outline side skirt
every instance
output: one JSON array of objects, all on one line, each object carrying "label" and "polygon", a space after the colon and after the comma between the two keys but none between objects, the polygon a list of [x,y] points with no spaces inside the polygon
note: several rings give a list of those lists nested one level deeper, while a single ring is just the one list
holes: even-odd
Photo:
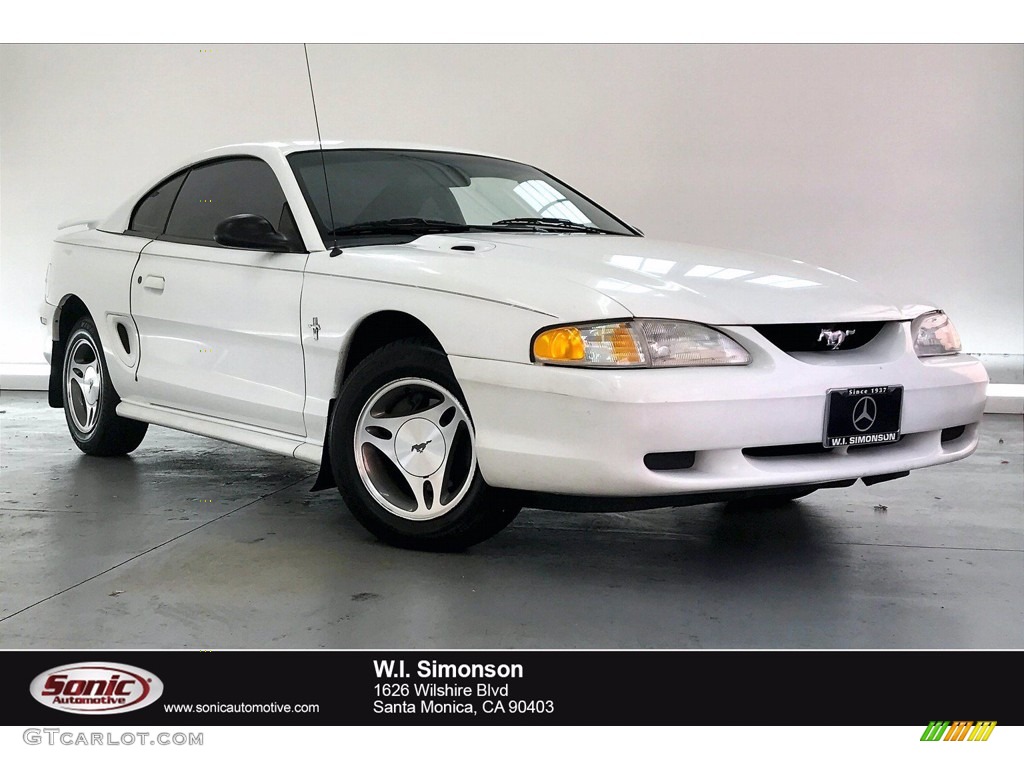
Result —
[{"label": "side skirt", "polygon": [[117,414],[123,417],[216,439],[301,460],[316,465],[321,465],[322,446],[284,433],[241,425],[224,419],[198,415],[163,406],[141,404],[122,400],[116,407]]}]

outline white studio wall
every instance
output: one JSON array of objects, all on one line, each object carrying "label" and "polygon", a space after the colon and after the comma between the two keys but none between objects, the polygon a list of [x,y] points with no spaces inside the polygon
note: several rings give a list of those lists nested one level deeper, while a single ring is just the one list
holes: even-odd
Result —
[{"label": "white studio wall", "polygon": [[[520,45],[309,45],[309,59],[323,138],[381,138],[433,143],[499,153],[539,165],[583,190],[654,238],[666,238],[786,255],[892,287],[896,293],[936,302],[954,317],[969,352],[1024,355],[1024,45]],[[214,145],[250,140],[316,138],[303,45],[196,45],[3,45],[0,57],[0,366],[42,363],[43,336],[37,315],[50,245],[59,221],[104,214],[173,164]]]},{"label": "white studio wall", "polygon": [[70,218],[103,217],[169,166],[206,148],[236,141],[240,136],[264,138],[282,134],[301,136],[315,133],[302,46],[98,45],[0,45],[0,323],[0,366],[42,362],[44,340],[38,317],[50,246],[58,224]]}]

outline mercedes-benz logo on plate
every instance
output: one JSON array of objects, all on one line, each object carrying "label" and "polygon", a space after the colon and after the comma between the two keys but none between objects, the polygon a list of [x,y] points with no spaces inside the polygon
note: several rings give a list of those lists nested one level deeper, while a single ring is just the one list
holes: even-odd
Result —
[{"label": "mercedes-benz logo on plate", "polygon": [[852,418],[853,426],[860,432],[865,432],[873,426],[876,420],[878,410],[876,402],[871,396],[866,396],[858,400],[854,407]]}]

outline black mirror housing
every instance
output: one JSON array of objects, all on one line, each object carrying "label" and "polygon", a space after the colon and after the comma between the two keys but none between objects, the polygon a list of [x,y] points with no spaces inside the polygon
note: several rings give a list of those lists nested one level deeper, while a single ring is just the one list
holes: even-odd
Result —
[{"label": "black mirror housing", "polygon": [[291,244],[287,237],[276,231],[272,224],[264,217],[252,214],[239,214],[224,219],[215,228],[215,239],[218,244],[230,247],[273,252],[283,252],[292,250]]}]

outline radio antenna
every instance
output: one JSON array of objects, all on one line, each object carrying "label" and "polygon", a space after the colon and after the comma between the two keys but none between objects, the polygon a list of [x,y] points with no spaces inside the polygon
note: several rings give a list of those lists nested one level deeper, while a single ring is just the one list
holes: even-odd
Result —
[{"label": "radio antenna", "polygon": [[305,59],[316,128],[327,201],[331,232],[334,239],[330,256],[334,257],[341,253],[337,245],[337,236],[334,232],[336,228],[334,218],[333,207],[331,203],[324,151],[315,101],[315,96],[309,61],[307,44],[303,43]]}]

